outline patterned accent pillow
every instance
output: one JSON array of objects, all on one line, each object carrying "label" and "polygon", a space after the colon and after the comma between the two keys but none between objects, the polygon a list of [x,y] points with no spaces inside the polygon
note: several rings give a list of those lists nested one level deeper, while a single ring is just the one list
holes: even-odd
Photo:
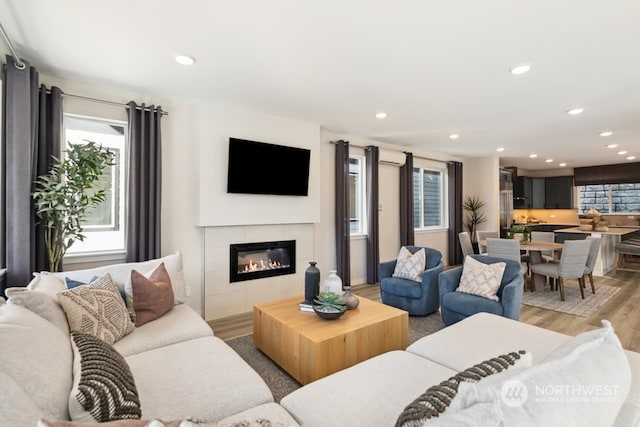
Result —
[{"label": "patterned accent pillow", "polygon": [[465,382],[475,383],[488,376],[510,369],[531,367],[532,363],[532,354],[523,350],[501,355],[475,365],[438,384],[431,387],[407,406],[400,415],[396,422],[395,427],[422,427],[430,419],[439,416],[445,412],[457,394],[460,383]]},{"label": "patterned accent pillow", "polygon": [[476,295],[499,302],[497,292],[501,283],[506,264],[505,262],[500,262],[489,264],[485,264],[472,258],[473,257],[467,256],[464,262],[460,283],[456,291]]},{"label": "patterned accent pillow", "polygon": [[[89,280],[89,284],[82,281],[73,279],[68,277],[65,277],[65,284],[67,289],[72,289],[79,286],[86,285],[90,284],[99,278],[99,276],[95,275]],[[123,301],[126,301],[126,294],[124,288],[120,288],[116,286]]]},{"label": "patterned accent pillow", "polygon": [[69,399],[69,413],[73,421],[102,422],[126,419],[140,419],[141,415],[140,403],[133,375],[123,356],[118,353],[112,346],[92,335],[72,331],[72,345],[74,353],[73,372],[73,385]]},{"label": "patterned accent pillow", "polygon": [[411,253],[404,245],[399,252],[396,264],[392,277],[408,279],[419,282],[422,280],[426,264],[426,253],[423,247],[414,254]]},{"label": "patterned accent pillow", "polygon": [[174,297],[171,280],[163,262],[151,272],[151,274],[147,277],[135,270],[131,271],[131,279],[133,306],[136,315],[134,324],[138,327],[148,322],[156,319],[172,309],[174,305]]},{"label": "patterned accent pillow", "polygon": [[57,297],[66,315],[70,330],[93,335],[111,344],[133,331],[134,326],[116,286],[113,282],[110,275],[107,273],[88,285],[84,285],[58,293]]}]

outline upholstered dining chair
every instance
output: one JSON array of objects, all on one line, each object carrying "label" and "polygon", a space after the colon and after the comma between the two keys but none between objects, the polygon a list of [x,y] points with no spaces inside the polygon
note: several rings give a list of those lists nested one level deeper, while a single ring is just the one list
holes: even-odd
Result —
[{"label": "upholstered dining chair", "polygon": [[[439,306],[438,281],[438,274],[444,270],[441,251],[431,248],[424,248],[426,259],[425,269],[420,282],[404,278],[392,277],[398,260],[393,260],[380,263],[379,268],[380,291],[382,303],[408,311],[410,315],[419,316],[425,316],[438,310]],[[412,254],[423,248],[415,246],[406,246]]]},{"label": "upholstered dining chair", "polygon": [[590,240],[566,240],[559,263],[540,263],[531,265],[531,273],[538,274],[556,279],[557,286],[559,286],[561,301],[565,301],[564,284],[564,280],[571,279],[577,279],[582,298],[584,299],[584,291],[583,289],[586,264],[591,244]]},{"label": "upholstered dining chair", "polygon": [[455,291],[459,288],[466,262],[462,265],[440,273],[438,281],[440,300],[440,310],[443,321],[446,325],[450,325],[479,312],[485,312],[517,320],[520,314],[524,280],[520,271],[520,262],[509,259],[499,258],[478,254],[467,257],[488,265],[502,262],[506,264],[496,296],[498,301],[469,293]]},{"label": "upholstered dining chair", "polygon": [[471,255],[474,254],[474,251],[469,232],[462,232],[460,233],[459,234],[459,239],[462,251],[463,256],[463,260],[467,255]]},{"label": "upholstered dining chair", "polygon": [[[584,275],[588,276],[593,294],[595,294],[595,287],[594,283],[593,272],[598,255],[601,243],[601,238],[588,237],[586,240],[591,242],[589,252],[587,257]],[[583,283],[584,285],[584,278]]]},{"label": "upholstered dining chair", "polygon": [[[520,243],[517,239],[513,239],[487,238],[487,255],[493,257],[514,260],[521,264]],[[521,265],[521,273],[525,276],[527,272],[527,267]]]},{"label": "upholstered dining chair", "polygon": [[489,238],[498,238],[500,237],[499,232],[495,231],[476,231],[476,235],[479,247],[479,252],[480,254],[484,254],[488,251],[485,245],[481,245],[480,242],[485,240]]}]

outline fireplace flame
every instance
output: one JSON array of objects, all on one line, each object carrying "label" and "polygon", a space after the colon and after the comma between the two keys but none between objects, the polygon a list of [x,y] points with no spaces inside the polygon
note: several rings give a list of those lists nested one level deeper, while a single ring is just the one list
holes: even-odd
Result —
[{"label": "fireplace flame", "polygon": [[245,266],[242,272],[251,272],[267,270],[275,269],[283,267],[279,261],[268,259],[265,263],[265,259],[261,259],[257,262],[252,259],[249,259],[249,263]]}]

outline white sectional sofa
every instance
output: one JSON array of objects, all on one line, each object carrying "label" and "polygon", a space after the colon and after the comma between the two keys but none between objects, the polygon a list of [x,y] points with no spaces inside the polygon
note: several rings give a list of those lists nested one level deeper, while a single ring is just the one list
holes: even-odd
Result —
[{"label": "white sectional sofa", "polygon": [[[179,303],[163,316],[137,328],[113,345],[129,364],[138,391],[143,419],[183,420],[189,417],[222,425],[262,425],[267,419],[274,426],[393,426],[404,408],[428,388],[483,360],[520,349],[531,352],[533,366],[519,371],[508,371],[483,380],[474,386],[460,386],[465,398],[455,399],[445,416],[430,420],[426,425],[500,425],[499,418],[518,416],[518,425],[592,425],[597,419],[610,421],[596,425],[640,426],[640,354],[622,350],[614,335],[603,329],[575,338],[489,314],[478,314],[417,341],[405,350],[386,353],[302,387],[276,403],[264,381],[228,346],[214,335],[206,323],[188,306]],[[39,419],[69,420],[68,405],[73,373],[73,355],[68,331],[59,328],[59,319],[41,304],[24,302],[33,296],[25,294],[0,305],[0,426],[36,426]],[[551,368],[562,372],[546,377],[544,386],[574,385],[617,386],[615,395],[587,395],[583,401],[541,402],[534,398],[535,374]],[[514,377],[527,384],[530,398],[520,408],[505,408],[493,388],[480,386]],[[44,282],[58,280],[66,274],[37,277],[31,292],[48,292]],[[119,282],[131,268],[141,268],[139,264],[110,267]],[[76,280],[86,280],[105,271],[66,272]],[[178,269],[171,269],[172,281],[180,287],[180,279],[173,280]],[[559,410],[564,423],[557,424]],[[588,417],[591,423],[581,423],[581,418]]]}]

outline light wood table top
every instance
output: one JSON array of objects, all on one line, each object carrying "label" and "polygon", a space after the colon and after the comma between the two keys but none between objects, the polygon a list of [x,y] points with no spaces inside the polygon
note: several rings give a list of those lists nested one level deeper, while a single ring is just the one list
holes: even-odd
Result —
[{"label": "light wood table top", "polygon": [[[540,241],[520,241],[520,249],[530,251],[555,251],[564,249],[562,243]],[[482,240],[478,243],[483,246],[487,246],[487,240]]]},{"label": "light wood table top", "polygon": [[299,310],[299,304],[305,297],[299,296],[255,305],[253,311],[254,344],[294,378],[302,384],[306,384],[377,355],[393,350],[404,350],[408,344],[408,312],[360,297],[360,303],[357,309],[348,311],[338,319],[332,320],[321,319],[313,312],[307,312]]}]

